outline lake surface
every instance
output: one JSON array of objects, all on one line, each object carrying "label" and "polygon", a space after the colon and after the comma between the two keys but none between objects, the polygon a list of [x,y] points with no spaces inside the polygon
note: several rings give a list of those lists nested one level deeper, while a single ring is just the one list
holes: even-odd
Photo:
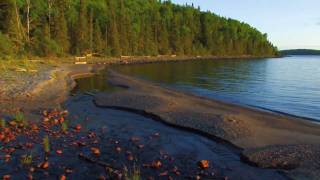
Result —
[{"label": "lake surface", "polygon": [[165,86],[193,93],[193,94],[238,104],[253,106],[298,116],[309,118],[320,121],[320,56],[293,56],[291,57],[269,59],[239,60],[205,60],[171,63],[160,63],[152,64],[120,66],[116,67],[120,72],[160,83]]}]

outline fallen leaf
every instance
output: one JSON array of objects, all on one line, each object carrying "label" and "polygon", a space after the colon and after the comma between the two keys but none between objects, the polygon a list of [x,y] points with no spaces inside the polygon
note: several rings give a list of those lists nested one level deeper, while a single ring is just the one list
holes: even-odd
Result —
[{"label": "fallen leaf", "polygon": [[60,180],[66,180],[66,176],[65,175],[61,175],[59,179]]},{"label": "fallen leaf", "polygon": [[63,151],[61,150],[56,150],[56,153],[59,155],[63,154]]},{"label": "fallen leaf", "polygon": [[3,180],[10,180],[11,179],[11,175],[4,175],[3,178]]},{"label": "fallen leaf", "polygon": [[168,171],[166,171],[161,173],[160,172],[159,176],[168,176]]},{"label": "fallen leaf", "polygon": [[100,153],[100,149],[94,147],[90,149],[92,150],[91,151],[94,155],[99,156],[100,156],[101,152]]},{"label": "fallen leaf", "polygon": [[116,147],[116,152],[120,153],[122,149],[120,147]]},{"label": "fallen leaf", "polygon": [[134,160],[134,158],[130,153],[127,157],[127,160],[132,161]]},{"label": "fallen leaf", "polygon": [[162,164],[161,161],[157,160],[155,161],[153,161],[151,165],[151,167],[157,169],[161,168]]},{"label": "fallen leaf", "polygon": [[82,128],[83,127],[79,124],[78,123],[75,127],[75,130],[80,131]]},{"label": "fallen leaf", "polygon": [[48,169],[49,167],[49,163],[50,162],[46,161],[42,163],[41,166],[42,169]]},{"label": "fallen leaf", "polygon": [[209,168],[209,161],[207,160],[202,160],[198,162],[198,164],[201,169],[205,169]]}]

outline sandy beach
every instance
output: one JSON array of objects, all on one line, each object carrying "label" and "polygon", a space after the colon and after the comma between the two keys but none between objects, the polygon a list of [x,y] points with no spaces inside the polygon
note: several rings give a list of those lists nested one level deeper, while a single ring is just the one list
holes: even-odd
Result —
[{"label": "sandy beach", "polygon": [[[320,129],[318,124],[302,119],[245,107],[207,99],[161,87],[153,83],[123,75],[113,71],[109,71],[109,82],[114,85],[128,88],[129,89],[110,94],[101,94],[95,97],[95,103],[99,106],[119,109],[134,112],[148,116],[150,116],[167,124],[185,128],[191,131],[198,132],[219,140],[225,141],[240,148],[244,149],[243,159],[262,167],[288,169],[292,169],[299,168],[300,174],[312,167],[314,175],[320,172],[313,170],[318,168],[318,163],[310,163],[319,161],[319,151]],[[285,149],[295,149],[289,152]],[[291,173],[297,172],[293,170]]]},{"label": "sandy beach", "polygon": [[[118,109],[135,113],[140,114],[174,127],[185,129],[191,132],[196,133],[209,138],[217,142],[239,149],[242,153],[242,159],[246,162],[255,166],[266,168],[270,168],[283,169],[288,176],[297,179],[304,177],[314,178],[319,176],[319,155],[320,129],[318,124],[299,118],[236,105],[214,100],[211,100],[186,93],[162,87],[155,83],[135,78],[120,74],[112,70],[108,70],[108,79],[110,84],[124,88],[123,90],[112,93],[100,93],[94,97],[96,106],[100,107]],[[59,107],[61,103],[67,99],[70,91],[75,87],[75,79],[85,76],[89,76],[105,67],[101,65],[70,65],[63,67],[52,68],[39,78],[36,82],[24,87],[14,99],[14,107],[21,109],[26,113],[45,108],[54,108]],[[1,103],[4,111],[7,104]],[[9,100],[1,98],[3,103]]]}]

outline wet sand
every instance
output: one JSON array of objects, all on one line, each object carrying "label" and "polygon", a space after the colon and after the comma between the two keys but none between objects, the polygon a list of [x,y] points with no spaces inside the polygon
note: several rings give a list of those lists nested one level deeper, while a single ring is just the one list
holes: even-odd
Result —
[{"label": "wet sand", "polygon": [[[171,125],[181,127],[204,134],[208,136],[222,141],[224,140],[236,146],[244,149],[243,158],[257,165],[267,167],[270,162],[261,160],[267,157],[273,158],[272,164],[268,167],[290,169],[300,167],[309,168],[309,165],[314,167],[315,163],[302,163],[305,161],[319,161],[318,153],[320,138],[320,126],[312,122],[302,119],[245,107],[207,99],[193,95],[161,87],[157,84],[123,75],[113,71],[109,71],[109,82],[114,85],[128,88],[128,90],[109,94],[101,94],[95,97],[95,103],[99,106],[120,109],[147,115]],[[300,163],[296,164],[290,163],[292,161],[278,158],[272,154],[278,154],[286,155],[283,150],[289,145],[296,150],[300,149],[301,155],[299,156]],[[291,155],[287,159],[297,159],[298,157]],[[261,148],[265,148],[262,154],[257,152],[262,152]],[[304,153],[307,150],[310,154]]]}]

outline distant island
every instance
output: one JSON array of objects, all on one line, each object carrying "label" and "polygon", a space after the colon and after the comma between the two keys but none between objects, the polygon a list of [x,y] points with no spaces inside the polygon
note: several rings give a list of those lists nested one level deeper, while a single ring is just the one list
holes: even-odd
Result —
[{"label": "distant island", "polygon": [[283,50],[279,52],[283,55],[320,55],[320,50],[308,49],[293,49],[289,50]]}]

